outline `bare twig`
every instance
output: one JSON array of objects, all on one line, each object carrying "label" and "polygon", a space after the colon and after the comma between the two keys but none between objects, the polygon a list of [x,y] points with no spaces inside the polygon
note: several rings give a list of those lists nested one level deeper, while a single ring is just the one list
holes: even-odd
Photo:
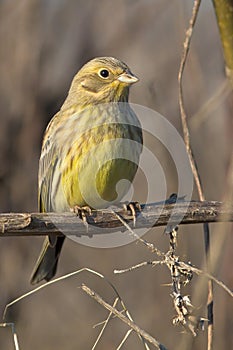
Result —
[{"label": "bare twig", "polygon": [[126,341],[130,334],[131,334],[133,330],[131,329],[129,329],[126,333],[124,337],[119,345],[116,349],[116,350],[120,350]]},{"label": "bare twig", "polygon": [[187,121],[187,117],[184,106],[183,91],[183,87],[182,83],[184,70],[189,50],[194,26],[196,21],[199,8],[201,0],[195,0],[194,3],[192,14],[189,24],[189,26],[186,32],[185,40],[183,46],[183,52],[181,60],[180,65],[178,76],[179,90],[179,102],[181,117],[184,139],[185,144],[189,158],[190,163],[196,184],[200,200],[204,202],[203,192],[200,179],[193,155],[190,142],[190,135],[188,126]]},{"label": "bare twig", "polygon": [[[91,350],[94,350],[98,344],[102,336],[104,331],[106,328],[113,314],[111,311],[110,311],[108,316],[106,320],[103,322],[103,326]],[[120,298],[116,298],[113,304],[114,309],[115,308],[119,299]]]},{"label": "bare twig", "polygon": [[80,269],[67,274],[45,283],[34,289],[26,293],[15,299],[11,302],[7,304],[4,310],[3,317],[3,321],[6,317],[6,315],[9,308],[10,307],[29,296],[34,294],[42,289],[46,288],[51,285],[79,274],[86,271],[87,272],[97,276],[105,280],[107,283],[113,290],[117,297],[121,300],[122,304],[123,305],[124,305],[119,295],[119,294],[114,286],[105,276],[94,270],[85,267],[85,268]]},{"label": "bare twig", "polygon": [[100,296],[94,291],[84,284],[83,284],[81,288],[86,293],[95,300],[106,309],[108,310],[115,315],[121,320],[125,323],[133,330],[138,334],[148,341],[148,342],[152,344],[157,348],[161,350],[166,350],[166,348],[159,342],[149,334],[142,329],[127,317],[121,312],[119,311],[111,305],[104,301],[102,297]]},{"label": "bare twig", "polygon": [[[193,272],[198,275],[201,275],[210,279],[226,291],[229,295],[229,296],[233,297],[233,291],[228,288],[224,283],[212,275],[198,268],[186,263],[181,261],[177,261],[176,263],[178,266],[180,270],[189,270]],[[115,269],[114,272],[116,274],[120,274],[133,271],[134,270],[141,268],[141,267],[150,266],[154,267],[158,265],[165,265],[173,263],[171,262],[167,256],[166,260],[159,260],[142,262],[128,268],[122,269]]]},{"label": "bare twig", "polygon": [[129,267],[130,268],[120,269],[115,269],[114,272],[116,274],[120,274],[133,271],[134,270],[138,269],[142,267],[149,266],[147,265],[152,265],[153,267],[157,265],[161,265],[165,263],[165,261],[159,260],[157,261],[147,261],[140,263],[137,264]]},{"label": "bare twig", "polygon": [[13,337],[14,346],[15,350],[20,350],[17,334],[15,328],[15,324],[13,323],[0,323],[0,327],[10,327],[11,329],[11,330]]},{"label": "bare twig", "polygon": [[165,262],[167,266],[170,271],[172,283],[172,291],[171,296],[173,300],[173,304],[177,314],[173,319],[173,325],[181,325],[187,330],[194,336],[196,336],[196,325],[191,320],[191,314],[193,307],[191,303],[190,299],[188,295],[182,295],[182,287],[191,281],[192,277],[192,273],[188,264],[185,269],[181,269],[179,263],[179,257],[175,255],[177,244],[177,236],[178,226],[172,226],[170,224],[166,230],[170,236],[170,248],[165,257]]}]

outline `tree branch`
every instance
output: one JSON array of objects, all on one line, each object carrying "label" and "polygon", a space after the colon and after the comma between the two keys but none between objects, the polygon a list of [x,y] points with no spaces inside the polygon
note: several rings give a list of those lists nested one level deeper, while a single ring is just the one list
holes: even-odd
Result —
[{"label": "tree branch", "polygon": [[[119,215],[128,223],[133,225],[133,220],[131,214],[121,209],[114,210],[115,212],[106,209],[104,210],[93,211],[91,216],[87,215],[88,227],[88,234],[86,227],[80,219],[73,213],[0,213],[0,237],[17,236],[44,236],[48,234],[62,235],[62,232],[69,232],[70,235],[93,235],[99,233],[99,228],[108,228],[100,233],[120,231],[125,231],[126,229],[122,224],[115,214]],[[228,205],[215,201],[191,201],[187,209],[187,202],[182,202],[174,204],[168,204],[154,203],[142,205],[142,211],[138,213],[135,228],[149,228],[159,226],[165,226],[168,224],[177,224],[177,218],[184,216],[180,224],[193,224],[209,222],[214,222],[233,221],[233,203]],[[172,221],[169,220],[172,213]]]}]

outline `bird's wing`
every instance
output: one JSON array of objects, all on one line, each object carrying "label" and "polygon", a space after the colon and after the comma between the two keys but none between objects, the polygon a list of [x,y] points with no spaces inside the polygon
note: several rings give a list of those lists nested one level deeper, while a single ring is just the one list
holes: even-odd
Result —
[{"label": "bird's wing", "polygon": [[51,198],[53,177],[55,172],[58,160],[58,150],[54,139],[53,132],[55,116],[48,125],[44,136],[41,153],[39,164],[38,181],[38,204],[40,212],[48,212],[53,210],[51,203]]}]

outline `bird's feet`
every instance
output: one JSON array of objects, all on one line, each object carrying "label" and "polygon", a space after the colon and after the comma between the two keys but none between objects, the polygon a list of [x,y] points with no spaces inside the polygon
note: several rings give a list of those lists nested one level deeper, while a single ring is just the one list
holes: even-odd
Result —
[{"label": "bird's feet", "polygon": [[141,206],[139,202],[131,202],[123,204],[123,210],[127,212],[130,211],[131,215],[133,218],[133,223],[135,227],[136,222],[136,218],[138,213],[142,211]]},{"label": "bird's feet", "polygon": [[72,209],[71,207],[71,211],[75,213],[83,222],[87,230],[88,233],[88,225],[87,216],[92,214],[92,211],[90,207],[89,206],[85,206],[81,207],[77,205],[75,205]]}]

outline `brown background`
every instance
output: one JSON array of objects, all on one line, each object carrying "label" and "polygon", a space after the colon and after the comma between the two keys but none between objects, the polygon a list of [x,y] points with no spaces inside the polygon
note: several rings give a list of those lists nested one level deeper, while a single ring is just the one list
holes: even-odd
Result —
[{"label": "brown background", "polygon": [[[96,56],[115,56],[125,61],[140,78],[140,83],[134,86],[131,93],[131,101],[160,111],[181,133],[178,102],[177,76],[185,30],[191,11],[191,2],[183,1],[122,0],[118,1],[100,0],[58,1],[23,0],[1,2],[0,7],[0,212],[37,211],[37,173],[42,135],[47,123],[63,102],[72,78],[83,63]],[[224,82],[224,63],[217,25],[211,2],[203,1],[195,30],[184,78],[185,104],[190,119],[191,139],[207,199],[220,201],[224,193],[226,173],[232,141],[232,97],[221,96],[210,103],[205,113],[197,114],[209,99],[217,93]],[[109,287],[95,277],[85,274],[50,287],[10,308],[7,319],[15,322],[22,350],[81,349],[90,349],[99,331],[99,327],[92,329],[93,325],[105,319],[107,313],[81,292],[78,287],[85,282],[101,294],[107,301],[112,302],[114,297]],[[112,272],[114,268],[123,268],[155,257],[142,246],[134,244],[112,249],[96,249],[76,244],[69,240],[65,244],[58,271],[59,275],[85,266],[93,268],[107,276],[116,286],[136,322],[170,349],[178,349],[182,329],[172,327],[171,320],[175,314],[169,294],[171,289],[164,285],[170,281],[166,267],[147,268],[115,277]],[[2,238],[0,244],[0,312],[7,303],[30,289],[29,277],[41,245],[41,238]],[[217,286],[215,292],[215,349],[233,349],[233,315],[232,299]],[[203,243],[201,226],[180,228],[179,253],[184,260],[190,260],[197,266],[201,266],[203,259]],[[229,286],[233,285],[232,262],[232,237],[228,236],[216,275]],[[113,320],[98,348],[115,350],[127,329],[117,320]],[[167,250],[168,239],[160,228],[146,234],[146,239],[151,241],[161,249]],[[162,163],[168,182],[168,194],[176,191],[176,182],[167,157]],[[6,350],[14,349],[9,329],[0,328],[0,348]],[[142,349],[142,345],[135,335],[131,336],[124,349]],[[192,349],[205,348],[206,334],[202,332],[194,342]],[[193,294],[197,281],[195,277],[190,287],[185,288],[185,294]],[[195,191],[192,198],[197,198]]]}]

